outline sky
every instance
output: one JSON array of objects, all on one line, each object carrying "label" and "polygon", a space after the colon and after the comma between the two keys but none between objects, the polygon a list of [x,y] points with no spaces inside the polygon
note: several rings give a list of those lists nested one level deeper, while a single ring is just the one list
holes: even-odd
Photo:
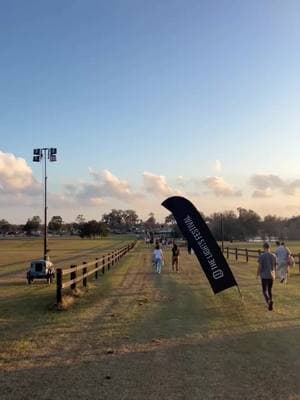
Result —
[{"label": "sky", "polygon": [[79,213],[90,219],[98,219],[113,208],[135,209],[142,220],[152,211],[161,222],[168,213],[160,204],[169,196],[180,195],[188,198],[205,214],[244,207],[253,209],[262,216],[269,214],[288,216],[300,214],[300,1],[255,0],[249,1],[227,0],[56,0],[46,1],[0,0],[0,217],[21,224],[34,215],[43,215],[43,163],[32,163],[33,148],[54,147],[58,150],[57,163],[48,163],[48,216],[61,215],[66,222],[74,221]]}]

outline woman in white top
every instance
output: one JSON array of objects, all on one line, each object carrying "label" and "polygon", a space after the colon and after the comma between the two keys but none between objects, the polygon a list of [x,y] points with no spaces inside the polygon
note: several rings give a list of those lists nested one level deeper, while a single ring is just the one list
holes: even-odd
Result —
[{"label": "woman in white top", "polygon": [[154,250],[153,254],[153,258],[155,266],[156,271],[159,275],[161,272],[164,259],[163,253],[161,247],[160,249],[160,245],[157,243]]}]

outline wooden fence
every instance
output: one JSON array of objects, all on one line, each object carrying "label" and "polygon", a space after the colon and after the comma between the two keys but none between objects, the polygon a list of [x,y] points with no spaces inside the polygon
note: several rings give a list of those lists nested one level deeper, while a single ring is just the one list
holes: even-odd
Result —
[{"label": "wooden fence", "polygon": [[[78,283],[82,281],[83,287],[87,287],[88,279],[93,274],[95,279],[98,279],[98,272],[101,271],[103,275],[105,273],[105,269],[108,270],[115,264],[136,245],[136,241],[131,243],[102,256],[102,257],[89,262],[84,262],[78,265],[71,265],[70,268],[56,268],[56,303],[58,308],[60,308],[62,304],[63,289],[67,288],[76,289]],[[64,276],[69,276],[69,280],[64,281]]]},{"label": "wooden fence", "polygon": [[[224,247],[224,248],[223,252],[227,259],[231,258],[229,257],[233,255],[236,261],[240,258],[238,257],[243,257],[246,262],[248,262],[251,258],[257,260],[262,251],[261,249],[254,249],[240,248],[234,247],[236,248],[230,247]],[[298,265],[299,271],[300,273],[300,253],[296,254],[292,254],[293,257],[295,261],[295,265]]]}]

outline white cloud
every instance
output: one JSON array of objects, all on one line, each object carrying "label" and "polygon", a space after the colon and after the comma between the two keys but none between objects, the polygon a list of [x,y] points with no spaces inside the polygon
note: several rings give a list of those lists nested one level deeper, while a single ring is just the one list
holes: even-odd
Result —
[{"label": "white cloud", "polygon": [[215,163],[215,170],[217,174],[220,174],[222,170],[222,165],[220,160],[216,160]]},{"label": "white cloud", "polygon": [[271,174],[255,174],[250,177],[250,184],[256,189],[251,196],[256,197],[271,197],[273,192],[280,190],[285,194],[293,196],[296,194],[296,190],[300,187],[300,179],[295,180],[291,181],[285,181],[277,175]]},{"label": "white cloud", "polygon": [[7,153],[0,151],[0,190],[7,193],[11,193],[28,192],[28,193],[35,192],[40,186],[36,180],[33,176],[31,169],[23,158],[16,158],[13,154]]},{"label": "white cloud", "polygon": [[189,183],[189,180],[186,178],[182,176],[178,176],[176,179],[176,185],[181,188],[185,188]]},{"label": "white cloud", "polygon": [[203,180],[203,182],[216,196],[233,197],[237,197],[242,195],[241,191],[235,189],[234,186],[226,182],[223,177],[217,176],[213,176],[215,177],[209,177]]},{"label": "white cloud", "polygon": [[107,196],[122,198],[132,196],[132,192],[130,186],[128,182],[124,180],[121,180],[115,176],[109,171],[104,169],[103,174],[103,178],[104,182],[103,185],[103,190]]},{"label": "white cloud", "polygon": [[143,175],[144,187],[146,191],[154,195],[163,196],[168,196],[172,195],[179,194],[176,190],[172,189],[167,183],[165,176],[160,175],[156,175],[149,172],[144,172]]},{"label": "white cloud", "polygon": [[19,209],[38,208],[42,203],[42,185],[34,177],[31,169],[27,163],[23,158],[19,158],[12,154],[0,151],[0,200],[1,210],[11,210],[7,213],[14,209],[19,210]]},{"label": "white cloud", "polygon": [[252,197],[257,198],[268,198],[272,197],[272,192],[270,188],[266,188],[268,189],[258,189],[253,192]]},{"label": "white cloud", "polygon": [[95,197],[96,198],[90,198],[90,204],[93,206],[97,206],[95,207],[102,206],[106,203],[105,202],[104,199]]},{"label": "white cloud", "polygon": [[141,195],[132,191],[128,181],[119,179],[118,177],[112,174],[109,170],[105,170],[98,172],[90,168],[89,171],[95,182],[82,182],[77,185],[71,184],[66,184],[65,187],[66,193],[74,196],[77,200],[94,206],[103,205],[104,201],[104,198],[111,198],[126,201],[137,197],[141,197]]},{"label": "white cloud", "polygon": [[255,174],[250,177],[250,184],[256,188],[256,189],[263,190],[269,189],[280,188],[284,186],[285,185],[283,180],[278,176],[273,174]]},{"label": "white cloud", "polygon": [[300,188],[300,179],[298,179],[293,181],[292,181],[286,184],[283,188],[283,192],[286,194],[291,195],[295,195],[298,188]]}]

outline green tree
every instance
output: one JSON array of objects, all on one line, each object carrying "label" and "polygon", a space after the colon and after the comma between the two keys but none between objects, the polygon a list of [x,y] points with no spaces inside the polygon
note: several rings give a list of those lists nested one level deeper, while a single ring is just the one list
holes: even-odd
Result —
[{"label": "green tree", "polygon": [[218,212],[211,215],[206,219],[208,223],[210,229],[216,240],[222,240],[222,218],[223,220],[223,236],[224,240],[231,241],[229,240],[239,239],[241,236],[241,232],[239,227],[238,220],[237,216],[234,211],[230,210],[222,213]]},{"label": "green tree", "polygon": [[172,213],[170,214],[166,217],[165,218],[165,224],[170,225],[175,225],[176,223],[176,221]]},{"label": "green tree", "polygon": [[41,218],[38,216],[34,216],[30,219],[28,219],[24,227],[24,231],[25,231],[27,235],[31,235],[34,232],[36,232],[40,230],[41,228]]},{"label": "green tree", "polygon": [[155,214],[151,212],[150,214],[149,212],[149,216],[144,223],[146,229],[154,229],[156,226],[156,220],[154,215]]},{"label": "green tree", "polygon": [[48,225],[48,229],[55,232],[60,233],[61,229],[62,229],[63,221],[61,216],[53,216],[50,221]]},{"label": "green tree", "polygon": [[121,230],[126,227],[125,226],[124,213],[122,210],[112,209],[110,213],[107,213],[102,216],[102,222],[103,222],[112,230]]},{"label": "green tree", "polygon": [[84,238],[85,237],[94,238],[94,239],[98,236],[107,236],[107,229],[106,225],[102,222],[101,221],[97,222],[96,220],[91,220],[89,221],[84,223],[80,225],[80,237]]},{"label": "green tree", "polygon": [[139,218],[136,212],[135,211],[130,209],[131,210],[125,210],[123,213],[123,220],[126,226],[127,231],[128,230],[131,230],[137,225]]},{"label": "green tree", "polygon": [[261,223],[261,236],[266,239],[267,239],[272,236],[279,237],[279,239],[282,235],[282,232],[284,224],[284,220],[282,218],[278,217],[275,215],[266,215]]},{"label": "green tree", "polygon": [[84,218],[83,214],[78,214],[75,221],[78,225],[85,223],[85,216]]},{"label": "green tree", "polygon": [[3,235],[7,233],[11,230],[11,225],[7,220],[3,219],[1,219],[0,222],[0,234],[4,234]]},{"label": "green tree", "polygon": [[261,227],[261,217],[254,211],[250,209],[248,210],[240,207],[236,210],[238,210],[238,220],[239,228],[241,235],[241,239],[245,240],[246,239],[257,236]]}]

